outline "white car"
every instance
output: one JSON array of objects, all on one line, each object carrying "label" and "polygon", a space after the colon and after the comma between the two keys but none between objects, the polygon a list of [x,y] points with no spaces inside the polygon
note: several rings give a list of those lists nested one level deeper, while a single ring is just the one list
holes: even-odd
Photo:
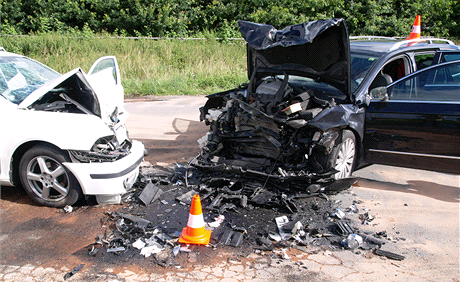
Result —
[{"label": "white car", "polygon": [[99,204],[120,202],[121,196],[136,180],[144,154],[144,145],[140,142],[130,140],[124,122],[128,115],[123,108],[123,93],[117,61],[112,55],[98,59],[87,74],[79,68],[62,75],[42,64],[29,58],[16,54],[7,52],[0,47],[0,185],[15,186],[22,185],[30,197],[40,204],[55,207],[75,204],[83,195],[95,195]]}]

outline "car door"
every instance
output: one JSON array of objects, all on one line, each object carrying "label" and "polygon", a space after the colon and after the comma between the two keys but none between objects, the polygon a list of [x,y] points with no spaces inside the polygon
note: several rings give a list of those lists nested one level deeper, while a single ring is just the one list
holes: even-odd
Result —
[{"label": "car door", "polygon": [[387,98],[380,100],[372,100],[366,112],[364,144],[365,158],[367,162],[402,166],[454,173],[460,173],[460,61],[454,61],[429,67],[408,76],[392,84],[387,87]]},{"label": "car door", "polygon": [[121,82],[119,66],[115,57],[113,56],[105,56],[100,58],[93,64],[88,73],[87,77],[92,87],[96,91],[101,108],[101,113],[104,118],[110,117],[116,109],[118,112],[118,118],[123,121],[127,118],[127,114],[124,109],[124,90]]}]

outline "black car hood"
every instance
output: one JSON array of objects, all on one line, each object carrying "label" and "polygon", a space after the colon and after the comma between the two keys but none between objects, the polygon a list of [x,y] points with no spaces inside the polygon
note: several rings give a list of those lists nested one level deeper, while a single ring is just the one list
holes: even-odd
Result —
[{"label": "black car hood", "polygon": [[350,95],[350,47],[345,19],[329,19],[309,22],[289,26],[281,30],[277,30],[271,25],[260,24],[244,21],[238,21],[240,30],[247,43],[248,67],[248,78],[252,76],[255,71],[271,69],[293,75],[305,76],[332,85],[341,91],[351,99]]}]

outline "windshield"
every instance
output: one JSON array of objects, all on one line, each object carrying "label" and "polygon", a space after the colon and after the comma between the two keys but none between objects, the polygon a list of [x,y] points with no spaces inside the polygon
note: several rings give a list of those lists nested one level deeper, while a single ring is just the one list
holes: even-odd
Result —
[{"label": "windshield", "polygon": [[6,56],[4,57],[0,57],[0,94],[12,103],[19,104],[33,92],[47,82],[60,76],[60,74],[49,68],[35,61],[25,57],[15,56]]},{"label": "windshield", "polygon": [[361,54],[351,54],[351,92],[355,92],[374,63],[377,61],[378,57],[376,56]]}]

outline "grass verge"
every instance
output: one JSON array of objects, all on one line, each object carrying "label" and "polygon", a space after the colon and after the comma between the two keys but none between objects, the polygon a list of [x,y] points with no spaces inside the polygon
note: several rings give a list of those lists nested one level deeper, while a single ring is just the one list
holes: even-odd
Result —
[{"label": "grass verge", "polygon": [[1,37],[1,44],[7,51],[21,54],[30,57],[51,67],[59,72],[64,73],[78,67],[87,72],[95,60],[101,56],[110,55],[116,55],[119,64],[126,95],[205,95],[233,88],[248,80],[246,72],[246,57],[244,41],[221,42],[212,39],[206,40],[160,40],[86,37],[64,37],[58,34],[46,34],[41,36],[25,37]]}]

